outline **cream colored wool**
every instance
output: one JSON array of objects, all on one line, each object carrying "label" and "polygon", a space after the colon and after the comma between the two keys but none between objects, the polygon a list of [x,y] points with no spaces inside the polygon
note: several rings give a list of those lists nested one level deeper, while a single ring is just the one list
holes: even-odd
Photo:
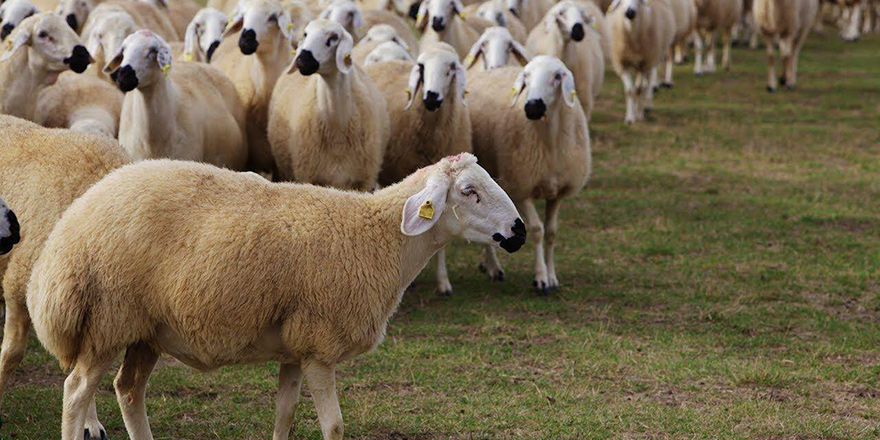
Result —
[{"label": "cream colored wool", "polygon": [[[524,45],[528,36],[528,32],[518,17],[508,10],[503,0],[489,0],[481,3],[476,3],[469,5],[465,8],[466,17],[476,17],[488,22],[492,26],[499,26],[507,28],[515,40]],[[480,35],[484,34],[487,29],[483,29]]]},{"label": "cream colored wool", "polygon": [[352,52],[352,57],[355,63],[364,67],[366,59],[371,52],[384,43],[391,42],[397,45],[408,53],[411,59],[414,48],[410,46],[404,39],[400,37],[394,27],[384,24],[380,24],[370,28],[366,35],[356,44]]},{"label": "cream colored wool", "polygon": [[666,88],[671,88],[674,84],[674,65],[676,58],[681,59],[680,55],[683,51],[684,47],[692,37],[696,29],[697,12],[695,0],[669,0],[669,4],[671,8],[675,22],[675,34],[673,40],[666,57],[666,67],[663,81],[661,85]]},{"label": "cream colored wool", "polygon": [[819,0],[754,0],[753,10],[756,23],[764,39],[768,55],[768,78],[767,87],[768,91],[775,91],[777,87],[777,80],[775,70],[775,53],[774,44],[778,45],[780,54],[782,58],[783,74],[780,78],[784,86],[790,89],[795,87],[797,79],[797,70],[800,51],[810,32],[818,14],[819,6]]},{"label": "cream colored wool", "polygon": [[192,0],[135,0],[147,3],[157,8],[167,16],[171,22],[173,27],[180,39],[185,35],[187,26],[191,22],[202,6],[198,3]]},{"label": "cream colored wool", "polygon": [[[464,17],[464,7],[459,0],[424,0],[420,6],[418,18],[416,22],[416,28],[422,32],[422,36],[420,40],[420,51],[424,50],[435,43],[442,42],[449,44],[454,47],[460,58],[464,59],[473,45],[477,40],[485,27],[491,27],[491,24],[478,18],[474,20],[486,25],[475,27]],[[443,25],[441,30],[435,29],[435,22]]]},{"label": "cream colored wool", "polygon": [[117,138],[124,94],[108,82],[89,75],[80,75],[73,72],[63,72],[56,83],[41,92],[37,101],[34,122],[47,127],[56,128],[68,128],[72,130],[102,134],[111,138]]},{"label": "cream colored wool", "polygon": [[[698,14],[697,23],[697,39],[702,39],[701,44],[695,44],[695,74],[699,74],[716,72],[716,39],[719,32],[721,34],[722,54],[722,69],[729,70],[731,62],[730,56],[731,38],[733,28],[741,19],[743,8],[743,0],[695,0]],[[709,46],[705,66],[703,66],[703,46]]]}]

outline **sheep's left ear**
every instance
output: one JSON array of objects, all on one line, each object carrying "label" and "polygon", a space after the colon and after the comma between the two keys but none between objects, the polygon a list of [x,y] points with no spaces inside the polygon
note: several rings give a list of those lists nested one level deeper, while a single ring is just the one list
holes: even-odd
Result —
[{"label": "sheep's left ear", "polygon": [[109,74],[113,72],[118,69],[121,64],[123,60],[123,47],[120,47],[116,55],[114,55],[109,62],[107,62],[103,68],[103,73]]},{"label": "sheep's left ear", "polygon": [[294,26],[291,20],[290,14],[286,11],[283,11],[278,17],[277,23],[281,31],[285,38],[289,41],[293,41],[293,30]]},{"label": "sheep's left ear", "polygon": [[406,92],[408,95],[407,103],[403,110],[407,110],[411,108],[417,96],[419,90],[423,81],[422,72],[422,68],[417,64],[415,64],[412,69],[409,76]]},{"label": "sheep's left ear", "polygon": [[346,74],[350,73],[352,66],[351,54],[353,47],[353,37],[347,31],[343,31],[336,50],[336,61],[337,67],[341,73]]},{"label": "sheep's left ear", "polygon": [[466,96],[467,93],[466,88],[466,73],[464,68],[462,64],[456,61],[456,67],[455,71],[457,88],[463,106],[467,107],[467,103]]},{"label": "sheep's left ear", "polygon": [[185,32],[184,41],[184,59],[187,61],[193,61],[196,53],[200,53],[200,50],[198,38],[198,34],[199,24],[195,21],[191,21],[188,25]]},{"label": "sheep's left ear", "polygon": [[159,66],[161,71],[167,76],[171,68],[172,60],[172,56],[169,45],[162,45],[157,49],[156,61]]},{"label": "sheep's left ear", "polygon": [[466,18],[465,12],[465,8],[461,0],[452,0],[453,5],[454,7],[455,13],[459,15],[462,19]]},{"label": "sheep's left ear", "polygon": [[353,30],[358,36],[363,35],[364,22],[362,13],[359,7],[355,11],[352,24]]},{"label": "sheep's left ear", "polygon": [[0,58],[0,62],[4,62],[13,56],[16,51],[23,46],[29,43],[31,36],[31,31],[19,29],[14,38],[6,40],[6,50]]},{"label": "sheep's left ear", "polygon": [[563,72],[562,85],[561,85],[563,96],[567,105],[570,107],[573,107],[575,103],[576,93],[575,86],[572,73],[567,70]]},{"label": "sheep's left ear", "polygon": [[241,30],[243,26],[243,13],[241,10],[241,4],[239,3],[233,12],[230,16],[223,34],[224,37],[235,33]]},{"label": "sheep's left ear", "polygon": [[525,70],[522,70],[517,77],[511,90],[512,92],[512,102],[510,103],[510,107],[513,107],[516,103],[519,97],[523,91],[525,87]]},{"label": "sheep's left ear", "polygon": [[425,32],[424,31],[427,25],[428,19],[428,6],[429,0],[423,0],[420,4],[415,23],[415,28],[421,32]]},{"label": "sheep's left ear", "polygon": [[405,203],[402,214],[401,231],[405,236],[417,236],[427,231],[437,223],[444,209],[451,179],[442,172],[437,172],[435,176],[429,177],[425,187],[419,192],[409,198]]},{"label": "sheep's left ear", "polygon": [[521,45],[520,43],[515,40],[511,40],[511,52],[523,66],[527,65],[529,61],[529,57],[526,48]]}]

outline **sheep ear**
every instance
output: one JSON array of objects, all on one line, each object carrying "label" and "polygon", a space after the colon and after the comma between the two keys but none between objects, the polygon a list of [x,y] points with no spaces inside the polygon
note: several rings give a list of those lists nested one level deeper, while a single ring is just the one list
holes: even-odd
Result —
[{"label": "sheep ear", "polygon": [[405,236],[417,236],[427,231],[436,224],[444,210],[450,183],[445,173],[438,172],[439,176],[429,177],[425,187],[419,192],[409,198],[405,203],[402,214],[401,231]]},{"label": "sheep ear", "polygon": [[525,48],[520,43],[515,40],[511,40],[511,51],[513,55],[517,58],[521,65],[525,66],[529,61],[529,57]]},{"label": "sheep ear", "polygon": [[123,49],[121,46],[118,52],[104,67],[103,70],[104,73],[109,74],[113,72],[118,69],[123,60]]},{"label": "sheep ear", "polygon": [[159,7],[167,9],[168,5],[166,0],[156,0],[156,4],[157,3]]},{"label": "sheep ear", "polygon": [[574,81],[572,73],[569,71],[565,71],[563,75],[562,85],[561,85],[563,96],[567,105],[570,107],[573,107],[575,103],[576,93]]},{"label": "sheep ear", "polygon": [[329,7],[322,10],[318,18],[323,19],[330,19],[331,11]]},{"label": "sheep ear", "polygon": [[293,41],[293,28],[294,26],[291,20],[290,14],[286,11],[285,11],[279,15],[277,22],[280,29],[285,38],[289,41]]},{"label": "sheep ear", "polygon": [[475,44],[471,48],[469,52],[464,61],[465,68],[470,69],[477,61],[482,54],[483,56],[484,36],[481,36]]},{"label": "sheep ear", "polygon": [[464,67],[461,63],[456,62],[456,82],[458,90],[459,96],[464,107],[468,106],[466,98],[467,91],[466,88],[466,75]]},{"label": "sheep ear", "polygon": [[522,93],[525,87],[525,70],[522,70],[517,77],[512,88],[512,101],[509,107],[513,107],[516,103],[519,97]]},{"label": "sheep ear", "polygon": [[156,60],[159,67],[163,74],[167,76],[171,68],[172,62],[172,56],[170,48],[167,44],[160,46],[157,51]]},{"label": "sheep ear", "polygon": [[408,101],[403,110],[407,110],[411,108],[417,96],[423,80],[421,67],[417,64],[415,64],[412,69],[410,74],[406,91],[408,95]]},{"label": "sheep ear", "polygon": [[6,39],[6,50],[0,58],[0,62],[4,62],[13,56],[16,51],[23,46],[29,43],[31,36],[31,32],[28,30],[24,30],[20,29],[15,35],[15,39]]},{"label": "sheep ear", "polygon": [[465,9],[465,8],[461,0],[452,0],[452,1],[454,8],[455,13],[459,15],[462,19],[466,18]]},{"label": "sheep ear", "polygon": [[199,27],[198,22],[192,21],[187,26],[184,38],[184,57],[186,61],[193,61],[195,54],[200,52],[198,37],[198,31]]},{"label": "sheep ear", "polygon": [[336,53],[336,61],[337,67],[342,74],[349,74],[352,68],[352,63],[351,54],[353,47],[353,37],[347,32],[343,32],[343,33],[337,46]]},{"label": "sheep ear", "polygon": [[428,19],[428,6],[429,0],[423,0],[419,7],[416,19],[415,26],[420,32],[424,32],[427,25]]},{"label": "sheep ear", "polygon": [[358,35],[358,36],[363,35],[364,22],[361,10],[358,8],[355,12],[353,19],[353,29],[354,33]]},{"label": "sheep ear", "polygon": [[229,19],[225,30],[223,34],[224,37],[235,33],[240,31],[243,26],[243,13],[240,9],[240,4],[235,9]]},{"label": "sheep ear", "polygon": [[407,51],[411,51],[409,46],[403,39],[398,37],[399,36],[394,36],[393,39],[394,42],[403,48]]}]

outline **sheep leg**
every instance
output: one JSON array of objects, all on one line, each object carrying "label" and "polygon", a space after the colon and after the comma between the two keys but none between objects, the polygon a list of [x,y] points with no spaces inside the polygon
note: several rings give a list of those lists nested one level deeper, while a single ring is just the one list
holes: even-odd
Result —
[{"label": "sheep leg", "polygon": [[644,80],[644,85],[640,93],[636,93],[641,96],[641,100],[640,111],[637,115],[640,121],[645,120],[647,115],[653,110],[653,103],[654,87],[652,87],[652,79],[656,76],[657,70],[656,66],[643,75]]},{"label": "sheep leg", "polygon": [[133,440],[153,440],[146,411],[145,400],[145,394],[148,380],[159,357],[158,353],[144,343],[138,343],[128,347],[122,364],[114,381],[114,385],[117,399],[129,437]]},{"label": "sheep leg", "polygon": [[683,43],[679,42],[673,46],[674,48],[674,56],[673,60],[676,65],[681,65],[684,61],[684,54]]},{"label": "sheep leg", "polygon": [[436,257],[436,277],[438,293],[443,296],[448,296],[452,294],[452,287],[448,275],[446,260],[445,248],[437,252]]},{"label": "sheep leg", "polygon": [[775,92],[777,87],[777,81],[775,71],[775,50],[773,44],[773,38],[765,36],[765,41],[767,52],[768,79],[767,86],[767,91],[771,93]]},{"label": "sheep leg", "polygon": [[730,29],[726,29],[722,31],[722,68],[726,71],[730,71],[731,59],[731,33]]},{"label": "sheep leg", "polygon": [[12,375],[24,357],[27,345],[28,331],[30,324],[30,320],[29,315],[25,307],[13,300],[6,301],[6,320],[4,326],[4,334],[2,344],[2,351],[0,351],[0,399],[1,399]]},{"label": "sheep leg", "polygon": [[88,362],[78,361],[64,383],[64,389],[62,423],[62,440],[78,440],[83,438],[85,421],[90,406],[94,399],[100,380],[108,370],[113,357],[109,356],[96,362]]},{"label": "sheep leg", "polygon": [[673,88],[673,79],[674,57],[674,46],[670,46],[667,55],[665,71],[665,77],[661,87],[666,88]]},{"label": "sheep leg", "polygon": [[483,260],[480,265],[479,268],[481,272],[487,273],[490,279],[494,281],[503,281],[505,277],[505,274],[499,260],[498,259],[496,250],[494,245],[489,245],[484,247],[483,254]]},{"label": "sheep leg", "polygon": [[717,36],[715,31],[713,31],[708,34],[708,39],[707,43],[708,47],[707,53],[706,62],[705,72],[709,73],[713,73],[717,71],[716,64],[716,38]]},{"label": "sheep leg", "polygon": [[703,35],[697,30],[694,34],[693,43],[694,41],[694,50],[695,62],[694,69],[695,75],[700,76],[703,74],[703,51],[704,53]]},{"label": "sheep leg", "polygon": [[545,260],[547,265],[549,288],[552,292],[559,289],[559,281],[555,269],[555,261],[554,254],[556,233],[558,228],[558,216],[561,205],[561,199],[548,199],[546,204],[545,215]]},{"label": "sheep leg", "polygon": [[335,366],[313,361],[305,365],[304,374],[313,398],[322,430],[324,440],[341,440],[343,436],[343,423],[336,392],[335,375]]},{"label": "sheep leg", "polygon": [[276,416],[273,440],[287,440],[293,425],[295,413],[300,397],[302,370],[299,364],[290,364],[286,363],[280,365],[279,380],[279,389],[277,399]]},{"label": "sheep leg", "polygon": [[859,38],[859,25],[861,18],[861,8],[856,6],[848,8],[848,15],[844,29],[841,33],[841,37],[845,40],[850,41],[857,41]]},{"label": "sheep leg", "polygon": [[95,398],[93,397],[90,402],[88,412],[86,416],[84,427],[84,438],[87,440],[107,440],[106,431],[98,419]]},{"label": "sheep leg", "polygon": [[525,214],[526,218],[526,224],[529,229],[529,237],[534,242],[536,255],[535,270],[535,278],[533,284],[536,291],[539,296],[545,296],[549,294],[549,285],[547,275],[547,268],[545,260],[544,245],[544,224],[542,223],[533,199],[526,199],[522,204],[522,210]]},{"label": "sheep leg", "polygon": [[625,124],[631,124],[636,121],[635,112],[635,86],[632,73],[630,70],[625,70],[621,72],[620,76],[624,86],[626,105],[626,109]]},{"label": "sheep leg", "polygon": [[656,66],[651,69],[650,74],[650,83],[649,85],[652,91],[658,91],[660,85],[659,80],[658,67]]},{"label": "sheep leg", "polygon": [[634,101],[635,113],[634,115],[635,121],[643,121],[645,118],[645,106],[644,108],[646,89],[649,89],[648,79],[648,75],[645,75],[644,72],[637,72],[635,78],[635,94]]}]

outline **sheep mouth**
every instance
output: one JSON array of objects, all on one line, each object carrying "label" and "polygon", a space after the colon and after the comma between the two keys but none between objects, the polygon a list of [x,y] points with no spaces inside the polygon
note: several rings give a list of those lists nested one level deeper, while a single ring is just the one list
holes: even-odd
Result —
[{"label": "sheep mouth", "polygon": [[87,49],[81,45],[76,45],[73,49],[71,56],[64,59],[63,61],[65,65],[69,66],[70,69],[76,73],[83,73],[91,62],[91,57]]},{"label": "sheep mouth", "polygon": [[307,76],[311,75],[315,73],[319,70],[320,66],[319,62],[315,59],[311,51],[307,50],[303,50],[296,59],[296,66],[302,75]]},{"label": "sheep mouth", "polygon": [[514,236],[508,238],[499,233],[495,233],[492,237],[494,241],[498,242],[500,247],[509,253],[513,253],[519,250],[525,243],[527,236],[527,232],[524,224],[520,218],[515,220],[514,225],[511,229],[514,234]]},{"label": "sheep mouth", "polygon": [[582,41],[585,35],[584,28],[582,24],[578,23],[573,26],[571,32],[571,38],[575,41],[577,42]]},{"label": "sheep mouth", "polygon": [[133,90],[138,87],[139,82],[134,70],[131,66],[127,65],[114,71],[110,76],[112,80],[116,83],[118,88],[125,93]]}]

